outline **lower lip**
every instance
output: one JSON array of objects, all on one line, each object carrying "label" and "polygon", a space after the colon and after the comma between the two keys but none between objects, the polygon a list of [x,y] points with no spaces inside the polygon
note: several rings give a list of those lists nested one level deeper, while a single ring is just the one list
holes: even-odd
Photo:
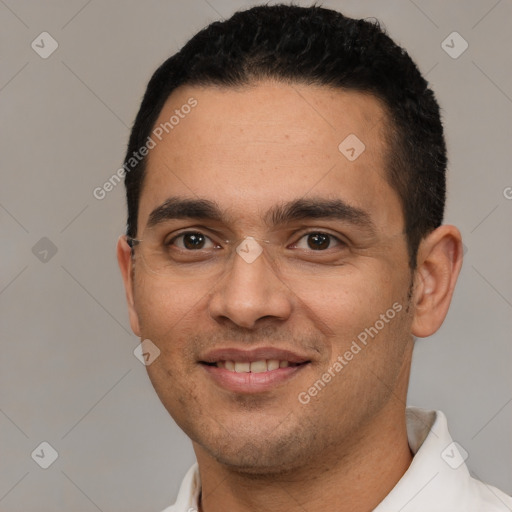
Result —
[{"label": "lower lip", "polygon": [[202,364],[201,365],[214,381],[223,388],[233,392],[244,393],[255,393],[268,391],[287,381],[298,373],[310,363],[305,363],[300,365],[257,373],[247,372],[235,372],[219,367]]}]

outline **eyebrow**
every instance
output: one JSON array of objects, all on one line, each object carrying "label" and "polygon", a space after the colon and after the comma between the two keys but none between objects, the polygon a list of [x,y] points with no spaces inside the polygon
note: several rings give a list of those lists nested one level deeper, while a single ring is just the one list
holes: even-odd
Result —
[{"label": "eyebrow", "polygon": [[[350,205],[341,199],[312,198],[308,199],[302,198],[273,206],[264,216],[263,219],[267,227],[280,227],[293,221],[309,219],[339,220],[353,224],[375,234],[375,225],[367,212],[357,207]],[[161,223],[169,220],[190,218],[222,222],[227,222],[235,218],[224,213],[215,201],[204,199],[193,199],[178,197],[170,197],[162,204],[154,209],[149,216],[147,227],[151,228]]]}]

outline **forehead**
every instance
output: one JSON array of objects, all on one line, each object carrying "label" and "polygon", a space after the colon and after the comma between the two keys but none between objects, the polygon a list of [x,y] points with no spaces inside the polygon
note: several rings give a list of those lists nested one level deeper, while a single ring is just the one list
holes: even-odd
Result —
[{"label": "forehead", "polygon": [[155,143],[147,158],[146,175],[139,205],[139,228],[143,228],[152,210],[171,196],[181,196],[211,199],[236,213],[240,221],[257,222],[256,212],[264,212],[277,203],[311,196],[342,199],[355,207],[373,210],[381,223],[400,222],[399,199],[385,179],[385,163],[386,146],[384,140],[386,113],[380,102],[373,96],[357,92],[310,85],[259,82],[239,88],[184,86],[173,92],[162,109],[151,136]]}]

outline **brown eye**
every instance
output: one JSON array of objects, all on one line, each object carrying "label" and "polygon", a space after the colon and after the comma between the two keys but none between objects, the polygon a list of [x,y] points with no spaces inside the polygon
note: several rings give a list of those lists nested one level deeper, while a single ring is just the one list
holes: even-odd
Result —
[{"label": "brown eye", "polygon": [[314,250],[321,250],[329,248],[330,244],[330,235],[322,233],[313,233],[306,235],[308,238],[308,247]]},{"label": "brown eye", "polygon": [[[187,232],[179,235],[174,238],[169,242],[168,246],[176,245],[180,249],[187,250],[191,251],[204,249],[213,247],[213,244],[209,238],[203,234],[199,232]],[[210,244],[208,247],[208,243]]]},{"label": "brown eye", "polygon": [[340,249],[345,247],[345,243],[335,236],[329,233],[323,232],[310,232],[302,235],[298,241],[294,244],[296,248],[303,250],[321,252],[333,247],[339,246]]},{"label": "brown eye", "polygon": [[205,241],[205,237],[199,233],[192,233],[190,234],[186,234],[183,239],[184,245],[187,249],[198,249],[203,248],[204,243]]}]

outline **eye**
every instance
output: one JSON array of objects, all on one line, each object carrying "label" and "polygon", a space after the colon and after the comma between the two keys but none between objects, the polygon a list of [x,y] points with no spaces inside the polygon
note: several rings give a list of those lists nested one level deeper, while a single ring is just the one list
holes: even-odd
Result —
[{"label": "eye", "polygon": [[200,232],[194,232],[193,231],[181,233],[170,240],[165,244],[168,246],[176,245],[180,249],[188,251],[201,250],[213,248],[218,247],[218,246],[214,244],[210,238]]},{"label": "eye", "polygon": [[[328,233],[320,232],[311,232],[303,235],[294,245],[296,248],[317,251],[323,251],[332,247],[333,245],[332,241],[334,241],[334,246],[344,246],[345,244],[336,237]],[[301,242],[305,239],[305,243]]]}]

